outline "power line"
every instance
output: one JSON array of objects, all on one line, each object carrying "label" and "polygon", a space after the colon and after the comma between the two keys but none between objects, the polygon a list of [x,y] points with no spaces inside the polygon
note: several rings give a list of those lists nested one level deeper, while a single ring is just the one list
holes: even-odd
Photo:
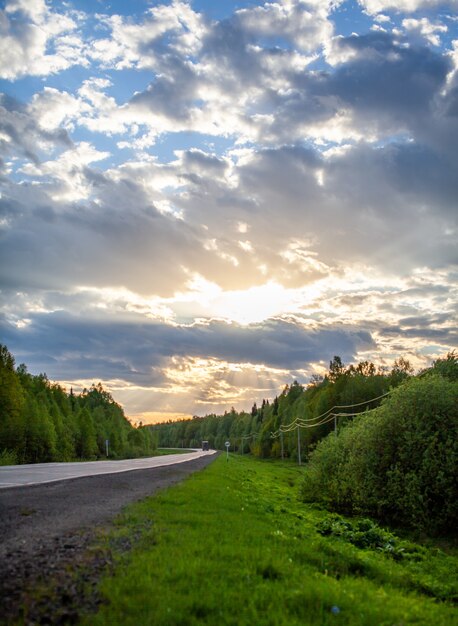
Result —
[{"label": "power line", "polygon": [[344,409],[356,407],[365,405],[381,399],[389,395],[391,391],[385,393],[371,399],[363,401],[358,403],[354,403],[349,405],[335,405],[320,415],[312,418],[305,419],[297,418],[299,420],[303,422],[309,422],[316,421],[326,416],[331,413],[336,409]]},{"label": "power line", "polygon": [[330,422],[338,417],[352,417],[375,410],[375,409],[364,411],[349,413],[335,413],[334,410],[339,409],[352,408],[369,404],[373,402],[381,399],[389,395],[391,391],[385,393],[371,399],[349,405],[335,405],[320,415],[310,419],[297,418],[289,424],[285,425],[280,425],[279,429],[271,434],[271,438],[276,438],[282,434],[285,433],[291,432],[297,428],[311,428],[321,426]]}]

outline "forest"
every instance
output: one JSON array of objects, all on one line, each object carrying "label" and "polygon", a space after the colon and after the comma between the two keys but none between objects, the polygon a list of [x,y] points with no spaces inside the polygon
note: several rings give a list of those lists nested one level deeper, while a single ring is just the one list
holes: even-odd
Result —
[{"label": "forest", "polygon": [[122,408],[100,384],[94,385],[78,394],[68,392],[61,386],[48,380],[45,374],[31,375],[23,363],[16,368],[14,358],[5,345],[0,345],[0,465],[58,461],[93,460],[108,457],[112,459],[129,458],[152,455],[157,448],[157,434],[146,428],[134,428],[125,416]]},{"label": "forest", "polygon": [[322,378],[314,378],[306,388],[296,382],[286,386],[280,395],[271,402],[263,399],[261,407],[253,406],[251,412],[238,412],[233,409],[223,414],[155,425],[150,428],[159,435],[159,446],[195,447],[207,439],[211,447],[223,450],[226,440],[230,441],[232,451],[241,454],[250,453],[262,458],[288,457],[305,463],[302,499],[308,502],[320,503],[329,510],[378,518],[384,522],[434,535],[455,533],[458,510],[458,355],[450,352],[445,358],[437,359],[432,366],[415,375],[408,361],[399,358],[388,372],[367,361],[354,365],[345,366],[337,355],[331,360],[328,373]]}]

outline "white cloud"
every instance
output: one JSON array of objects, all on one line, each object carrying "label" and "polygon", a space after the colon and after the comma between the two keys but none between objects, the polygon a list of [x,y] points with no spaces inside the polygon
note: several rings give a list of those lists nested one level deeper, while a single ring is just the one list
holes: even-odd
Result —
[{"label": "white cloud", "polygon": [[148,10],[148,14],[141,23],[133,23],[119,15],[105,16],[100,16],[101,23],[110,29],[110,38],[95,39],[91,46],[91,57],[106,67],[112,67],[119,69],[132,67],[145,68],[155,68],[160,62],[160,53],[155,52],[155,44],[166,34],[173,38],[172,47],[178,54],[191,55],[198,51],[201,39],[206,29],[203,19],[199,14],[193,11],[188,3],[175,0],[169,5],[161,4]]},{"label": "white cloud", "polygon": [[48,87],[44,87],[43,91],[34,94],[28,109],[32,117],[36,119],[40,127],[47,130],[53,130],[62,126],[69,130],[74,130],[74,121],[84,113],[89,111],[90,107],[79,98],[65,91],[60,91],[54,88]]},{"label": "white cloud", "polygon": [[47,13],[47,9],[46,5],[45,0],[8,0],[5,7],[5,13],[11,13],[22,12],[30,17],[34,20],[40,20]]},{"label": "white cloud", "polygon": [[411,13],[425,9],[432,9],[447,6],[451,8],[458,8],[458,0],[358,0],[359,4],[364,7],[367,12],[372,15],[375,14],[390,10],[400,13]]},{"label": "white cloud", "polygon": [[0,77],[11,80],[21,76],[28,75],[44,76],[61,71],[75,64],[87,65],[82,38],[77,32],[78,24],[66,14],[54,12],[42,1],[15,0],[6,3],[5,11],[0,12],[0,56],[2,60],[2,68],[0,72]]},{"label": "white cloud", "polygon": [[49,194],[54,201],[71,202],[87,199],[91,194],[92,187],[84,172],[85,166],[107,158],[111,153],[97,150],[87,142],[81,142],[70,149],[65,151],[55,160],[37,164],[27,163],[19,171],[24,174],[40,178],[48,177],[52,180],[49,186]]},{"label": "white cloud", "polygon": [[409,33],[410,38],[415,37],[420,39],[424,39],[435,46],[439,46],[441,43],[440,33],[446,33],[448,29],[444,24],[432,22],[428,19],[424,17],[419,19],[412,18],[404,19],[402,23],[403,28]]},{"label": "white cloud", "polygon": [[278,2],[268,3],[264,5],[237,11],[236,15],[245,31],[253,36],[266,37],[272,37],[274,45],[278,37],[288,38],[298,49],[308,52],[314,51],[329,40],[333,32],[333,26],[329,18],[330,13],[335,3],[328,1],[317,2],[302,0],[279,0]]},{"label": "white cloud", "polygon": [[[35,94],[28,108],[30,114],[42,128],[52,131],[62,127],[72,131],[78,126],[84,127],[92,132],[103,133],[108,135],[123,134],[127,137],[136,135],[139,130],[139,118],[128,106],[119,105],[114,98],[105,92],[113,85],[109,79],[93,77],[84,81],[74,95],[48,86],[41,91]],[[149,144],[144,135],[124,142],[127,147],[136,143],[143,148]]]},{"label": "white cloud", "polygon": [[381,24],[391,22],[391,18],[387,15],[383,14],[380,13],[380,14],[374,16],[374,21],[375,21]]}]

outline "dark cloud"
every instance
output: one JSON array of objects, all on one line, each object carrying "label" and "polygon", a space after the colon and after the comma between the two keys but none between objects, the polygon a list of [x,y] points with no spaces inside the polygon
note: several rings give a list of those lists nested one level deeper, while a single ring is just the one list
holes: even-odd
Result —
[{"label": "dark cloud", "polygon": [[[12,352],[36,367],[41,363],[48,368],[47,374],[56,379],[86,378],[89,372],[101,379],[119,377],[134,382],[147,380],[150,371],[165,364],[168,358],[172,356],[213,358],[236,363],[250,363],[285,369],[306,368],[311,362],[328,359],[339,353],[345,361],[352,361],[358,350],[366,350],[374,347],[374,343],[368,331],[350,326],[336,326],[310,329],[294,323],[273,319],[256,325],[245,326],[217,321],[189,326],[173,326],[166,323],[137,321],[121,322],[92,316],[78,317],[65,312],[57,312],[52,314],[32,314],[30,325],[19,329],[3,320],[2,325],[2,336]],[[92,358],[97,366],[87,366]]]},{"label": "dark cloud", "polygon": [[425,46],[421,47],[405,47],[392,34],[378,33],[371,33],[366,35],[349,37],[339,40],[339,47],[351,49],[357,52],[357,57],[337,67],[335,71],[320,80],[313,86],[316,92],[323,95],[338,97],[345,106],[350,106],[358,115],[358,122],[362,122],[361,116],[364,116],[375,125],[386,124],[389,130],[396,130],[396,127],[411,128],[412,120],[432,113],[435,98],[444,85],[447,75],[451,68],[449,59]]},{"label": "dark cloud", "polygon": [[433,314],[429,316],[424,315],[422,316],[413,316],[401,318],[399,320],[399,325],[408,327],[414,326],[423,328],[433,326],[431,325],[450,323],[451,321],[451,314],[448,312],[441,314]]},{"label": "dark cloud", "polygon": [[383,336],[396,337],[401,336],[407,339],[422,339],[441,343],[447,346],[458,346],[458,335],[455,329],[445,328],[447,329],[421,328],[403,328],[401,329],[397,326],[391,326],[389,327],[381,328],[378,333]]},{"label": "dark cloud", "polygon": [[240,23],[239,19],[236,17],[218,22],[208,33],[203,41],[201,56],[203,62],[214,64],[215,75],[213,80],[220,82],[226,88],[237,86],[237,90],[250,86],[260,77],[261,69],[257,55],[250,50],[249,45],[255,43],[253,38]]},{"label": "dark cloud", "polygon": [[[3,229],[0,255],[2,284],[24,289],[40,286],[44,289],[65,289],[72,285],[105,286],[126,286],[142,293],[170,295],[188,280],[189,275],[184,268],[203,268],[207,264],[210,253],[204,250],[195,230],[187,224],[159,213],[142,186],[127,174],[117,181],[107,180],[103,175],[83,166],[78,172],[92,185],[96,182],[98,189],[98,203],[64,203],[52,200],[45,186],[22,185],[11,190],[17,197],[3,196],[0,200],[0,213],[8,217],[10,223]],[[222,261],[213,259],[213,268],[220,266]]]}]

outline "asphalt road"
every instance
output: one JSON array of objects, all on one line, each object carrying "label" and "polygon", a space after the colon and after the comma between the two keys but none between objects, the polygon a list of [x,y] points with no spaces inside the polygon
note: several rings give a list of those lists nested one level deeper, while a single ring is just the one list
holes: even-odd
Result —
[{"label": "asphalt road", "polygon": [[[0,489],[0,620],[0,624],[10,625],[22,614],[26,626],[38,624],[68,625],[74,623],[84,609],[95,609],[99,601],[96,591],[91,595],[87,590],[95,590],[99,575],[111,567],[109,553],[91,555],[94,538],[101,528],[108,526],[125,505],[144,498],[181,481],[196,471],[202,470],[216,458],[216,454],[199,452],[142,459],[131,462],[126,461],[67,464],[73,466],[65,476],[61,467],[60,479],[48,474],[40,474],[41,466],[36,465],[25,468],[22,477],[26,482]],[[75,465],[81,472],[86,465],[91,472],[98,470],[96,475],[74,477]],[[84,573],[82,580],[83,588],[76,585],[71,573],[81,568]],[[51,595],[36,594],[36,588],[44,583],[54,591]],[[126,537],[126,551],[135,541],[135,537]],[[40,484],[27,484],[27,480],[49,480]],[[48,464],[48,471],[52,471],[51,465],[59,469],[62,464]],[[157,463],[142,469],[141,463]],[[9,480],[19,481],[19,477],[10,475]],[[100,474],[98,468],[107,472]]]},{"label": "asphalt road", "polygon": [[0,467],[0,489],[21,486],[26,486],[97,475],[118,473],[135,470],[148,469],[182,463],[215,453],[211,451],[194,450],[191,452],[129,460],[61,463],[50,463],[6,466]]}]

